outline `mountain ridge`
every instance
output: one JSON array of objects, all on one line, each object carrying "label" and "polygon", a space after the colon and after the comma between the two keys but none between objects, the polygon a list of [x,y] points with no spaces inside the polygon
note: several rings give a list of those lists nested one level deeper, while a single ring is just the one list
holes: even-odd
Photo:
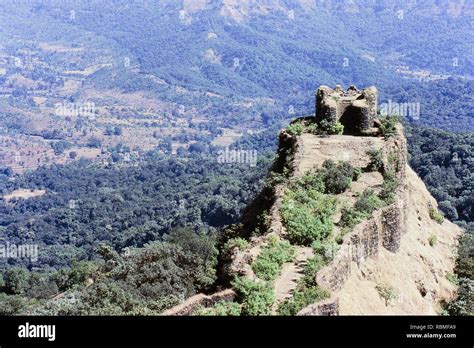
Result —
[{"label": "mountain ridge", "polygon": [[[280,175],[279,179],[270,181],[256,202],[268,201],[265,205],[252,203],[242,221],[243,225],[228,239],[224,253],[228,255],[223,272],[232,287],[209,297],[198,295],[167,311],[163,315],[189,315],[196,311],[212,313],[214,306],[224,303],[241,303],[244,314],[323,315],[356,314],[434,314],[442,312],[442,303],[448,302],[455,296],[456,286],[448,279],[454,272],[457,241],[463,232],[460,228],[439,215],[436,202],[420,179],[410,168],[407,161],[406,139],[401,124],[388,126],[387,119],[379,118],[372,121],[383,135],[345,134],[315,134],[314,115],[296,121],[280,133],[279,158],[275,161],[271,177]],[[259,302],[261,306],[255,313],[247,308]],[[329,215],[324,215],[328,206],[334,206]],[[349,170],[350,182],[342,173]],[[318,188],[321,177],[324,183],[322,188]],[[316,233],[316,239],[310,235],[309,231]],[[256,290],[260,286],[269,288]]]}]

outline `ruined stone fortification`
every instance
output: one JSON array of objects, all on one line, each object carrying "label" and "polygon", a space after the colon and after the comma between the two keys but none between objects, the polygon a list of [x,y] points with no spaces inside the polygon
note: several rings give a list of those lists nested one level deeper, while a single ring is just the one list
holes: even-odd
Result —
[{"label": "ruined stone fortification", "polygon": [[373,127],[377,112],[377,90],[374,86],[359,91],[356,86],[351,86],[345,91],[338,85],[333,89],[326,86],[321,86],[316,93],[316,122],[320,125],[323,121],[330,123],[339,122],[344,125],[345,134],[362,134],[369,131]]},{"label": "ruined stone fortification", "polygon": [[[380,124],[376,117],[377,101],[377,90],[373,87],[360,91],[353,87],[344,92],[339,86],[333,90],[323,86],[318,90],[316,98],[317,110],[310,122],[337,121],[352,130],[342,135],[323,136],[307,133],[296,136],[284,131],[280,134],[276,169],[281,173],[285,167],[289,172],[289,178],[297,178],[309,171],[317,170],[325,160],[346,161],[356,168],[364,168],[371,162],[368,149],[380,149],[383,154],[383,172],[391,169],[399,182],[394,194],[393,203],[373,212],[371,217],[360,223],[345,235],[332,260],[314,275],[317,285],[330,291],[330,298],[302,309],[297,315],[380,314],[436,314],[440,300],[450,298],[454,293],[456,287],[446,280],[446,275],[454,269],[454,251],[461,230],[446,219],[442,226],[429,219],[428,206],[436,206],[436,202],[407,164],[407,146],[402,126],[398,124],[394,137],[384,138],[371,131]],[[262,235],[248,239],[249,245],[245,250],[233,249],[226,270],[228,277],[242,276],[259,281],[251,266],[272,235],[285,239],[288,233],[280,215],[280,210],[286,187],[284,183],[273,186],[268,212],[269,224]],[[232,300],[235,296],[231,289],[211,296],[200,294],[164,313],[168,315],[188,315],[200,305],[207,307],[220,300]],[[364,172],[358,181],[353,183],[351,189],[340,195],[341,199],[354,203],[360,193],[367,189],[379,190],[384,180],[380,172]],[[275,290],[276,298],[282,300],[295,289],[297,278],[302,276],[295,265],[290,264],[284,266],[274,286],[283,287]],[[401,293],[406,293],[403,301],[387,307],[375,289],[382,280],[399,288]],[[304,262],[307,257],[308,248],[298,246],[299,262]],[[439,244],[435,247],[428,245],[428,238],[433,232],[437,233]]]}]

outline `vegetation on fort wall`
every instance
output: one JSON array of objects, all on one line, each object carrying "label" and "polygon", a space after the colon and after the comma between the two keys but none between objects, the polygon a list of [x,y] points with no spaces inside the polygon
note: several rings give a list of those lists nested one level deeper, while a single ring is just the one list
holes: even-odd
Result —
[{"label": "vegetation on fort wall", "polygon": [[307,173],[301,178],[295,180],[289,184],[285,192],[281,209],[280,210],[283,221],[288,230],[290,241],[298,244],[309,245],[315,241],[322,241],[330,234],[333,229],[333,215],[335,211],[335,198],[330,194],[338,194],[347,190],[351,185],[353,180],[357,180],[361,173],[360,169],[352,167],[348,162],[341,162],[337,163],[331,160],[325,161],[320,169],[314,173]]},{"label": "vegetation on fort wall", "polygon": [[392,286],[388,284],[381,283],[376,285],[376,289],[380,296],[385,301],[385,305],[387,306],[391,303],[390,302],[397,298],[397,294],[395,290]]},{"label": "vegetation on fort wall", "polygon": [[437,241],[437,236],[434,234],[430,235],[430,236],[428,240],[430,246],[433,247],[436,245]]},{"label": "vegetation on fort wall", "polygon": [[394,171],[390,169],[385,172],[383,176],[384,180],[383,182],[382,189],[378,195],[381,200],[387,205],[392,204],[395,200],[395,191],[399,184],[399,180],[398,180]]},{"label": "vegetation on fort wall", "polygon": [[377,171],[381,172],[383,168],[384,163],[383,162],[383,153],[382,149],[370,149],[370,150],[366,152],[370,159],[370,162],[367,168],[368,171]]},{"label": "vegetation on fort wall", "polygon": [[330,295],[328,291],[317,286],[297,289],[291,298],[285,300],[278,306],[277,313],[284,316],[292,316],[296,315],[299,311],[308,306],[324,299],[329,298]]},{"label": "vegetation on fort wall", "polygon": [[308,260],[303,272],[303,277],[299,279],[297,286],[291,298],[286,299],[279,304],[277,311],[278,315],[295,315],[302,309],[309,305],[330,297],[330,292],[320,287],[316,283],[316,276],[318,271],[329,263],[336,251],[332,243],[326,242],[314,242],[312,246],[314,250],[314,256]]},{"label": "vegetation on fort wall", "polygon": [[320,132],[320,134],[335,135],[342,135],[344,131],[344,127],[339,121],[333,122],[331,122],[327,120],[322,120],[319,126]]},{"label": "vegetation on fort wall", "polygon": [[223,253],[225,257],[229,257],[233,250],[237,248],[240,251],[244,251],[248,246],[248,241],[244,239],[239,237],[229,239],[227,242],[225,242],[222,248],[222,253]]},{"label": "vegetation on fort wall", "polygon": [[305,126],[303,123],[299,122],[295,122],[287,126],[286,130],[289,135],[296,136],[301,135],[304,131],[305,130]]},{"label": "vegetation on fort wall", "polygon": [[342,212],[341,218],[339,224],[344,228],[351,229],[359,223],[369,218],[373,211],[384,206],[384,202],[371,190],[365,189],[355,203],[353,207],[343,207]]},{"label": "vegetation on fort wall", "polygon": [[279,275],[282,266],[285,262],[289,262],[293,260],[295,252],[294,248],[287,240],[280,240],[276,237],[272,236],[268,241],[268,245],[263,248],[257,258],[252,265],[252,269],[259,278],[263,280],[272,282]]},{"label": "vegetation on fort wall", "polygon": [[271,308],[274,302],[275,298],[272,285],[268,282],[260,281],[254,281],[248,278],[242,277],[238,277],[232,283],[232,285],[236,291],[242,304],[242,315],[249,315],[253,316],[258,315],[271,315]]},{"label": "vegetation on fort wall", "polygon": [[396,126],[400,121],[398,117],[396,116],[386,116],[388,117],[384,117],[380,118],[380,124],[379,128],[382,136],[386,138],[393,137],[396,133]]},{"label": "vegetation on fort wall", "polygon": [[343,134],[344,130],[344,126],[338,121],[334,122],[330,122],[323,120],[318,126],[314,121],[306,120],[296,120],[288,125],[286,128],[286,132],[292,136],[296,136],[300,135],[304,133],[308,133],[318,135],[339,135]]}]

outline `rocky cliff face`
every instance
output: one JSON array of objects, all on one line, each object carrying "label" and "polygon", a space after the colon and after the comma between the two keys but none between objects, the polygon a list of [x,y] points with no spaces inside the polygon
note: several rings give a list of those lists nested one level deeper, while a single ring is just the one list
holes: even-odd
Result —
[{"label": "rocky cliff face", "polygon": [[[446,278],[453,270],[457,239],[461,231],[458,227],[445,219],[441,225],[430,218],[427,206],[436,204],[420,178],[408,167],[406,179],[407,206],[405,211],[406,221],[400,240],[400,249],[394,253],[384,248],[380,248],[378,254],[358,264],[352,264],[351,273],[338,293],[340,314],[437,314],[440,309],[440,300],[452,298],[456,287]],[[393,288],[396,297],[388,307],[375,289],[377,284],[387,284]],[[434,245],[430,245],[430,240],[435,235],[437,240]]]}]

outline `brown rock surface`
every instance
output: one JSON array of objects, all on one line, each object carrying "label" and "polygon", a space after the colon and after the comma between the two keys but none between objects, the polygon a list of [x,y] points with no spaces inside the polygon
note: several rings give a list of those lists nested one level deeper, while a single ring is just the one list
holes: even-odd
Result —
[{"label": "brown rock surface", "polygon": [[[377,257],[369,259],[358,266],[352,263],[352,272],[348,279],[339,293],[339,306],[340,314],[435,314],[440,311],[439,300],[452,297],[456,287],[445,278],[447,274],[453,271],[454,263],[454,250],[457,244],[457,238],[461,232],[460,228],[445,219],[442,225],[429,218],[428,207],[429,203],[436,205],[435,201],[421,180],[412,170],[408,168],[407,173],[409,197],[407,211],[407,231],[402,235],[400,249],[396,254],[381,248]],[[395,289],[396,297],[387,307],[376,289],[377,284],[387,284]],[[432,234],[437,236],[437,242],[434,246],[430,246],[428,240]]]}]

